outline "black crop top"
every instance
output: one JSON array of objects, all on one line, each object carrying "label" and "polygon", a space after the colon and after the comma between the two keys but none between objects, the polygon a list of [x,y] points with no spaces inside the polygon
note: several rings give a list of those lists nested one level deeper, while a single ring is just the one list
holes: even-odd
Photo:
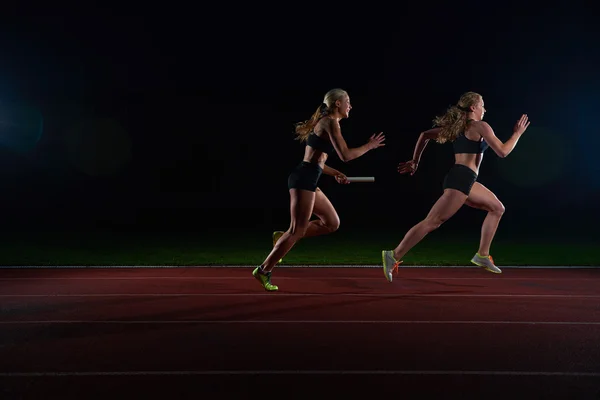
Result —
[{"label": "black crop top", "polygon": [[453,143],[454,153],[456,154],[463,153],[476,154],[485,152],[489,146],[483,138],[481,141],[475,141],[468,139],[462,132],[458,137]]},{"label": "black crop top", "polygon": [[319,136],[312,132],[308,137],[307,141],[307,145],[317,150],[319,150],[329,154],[333,153],[335,151],[333,145],[327,140]]},{"label": "black crop top", "polygon": [[[457,154],[461,154],[465,153],[472,154],[477,154],[485,152],[489,146],[483,138],[481,141],[475,141],[468,139],[465,135],[463,131],[453,143],[454,153]],[[467,120],[467,124],[472,121],[474,120]]]}]

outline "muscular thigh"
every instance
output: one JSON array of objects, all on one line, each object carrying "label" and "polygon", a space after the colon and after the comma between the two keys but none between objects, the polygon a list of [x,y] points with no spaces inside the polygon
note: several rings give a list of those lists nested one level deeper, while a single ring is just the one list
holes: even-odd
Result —
[{"label": "muscular thigh", "polygon": [[446,189],[441,197],[436,202],[431,209],[427,216],[428,219],[439,221],[445,221],[451,217],[461,208],[465,201],[466,195],[458,190],[452,189]]},{"label": "muscular thigh", "polygon": [[503,211],[504,207],[495,194],[488,189],[483,185],[478,182],[475,182],[467,199],[466,204],[471,207],[488,211]]},{"label": "muscular thigh", "polygon": [[315,197],[315,192],[295,188],[290,190],[290,202],[291,224],[293,228],[304,228],[307,226],[313,211],[316,195]]}]

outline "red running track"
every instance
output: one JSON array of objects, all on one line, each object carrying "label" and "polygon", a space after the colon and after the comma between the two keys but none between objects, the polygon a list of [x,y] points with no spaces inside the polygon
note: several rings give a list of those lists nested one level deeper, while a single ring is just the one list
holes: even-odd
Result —
[{"label": "red running track", "polygon": [[203,394],[223,398],[256,395],[289,398],[325,397],[362,393],[471,398],[600,398],[600,269],[506,269],[500,276],[475,268],[404,268],[390,285],[378,268],[282,268],[275,271],[273,281],[281,287],[279,293],[265,293],[246,268],[110,269],[0,269],[0,302],[2,309],[0,345],[0,398],[99,398],[142,397],[197,398]]}]

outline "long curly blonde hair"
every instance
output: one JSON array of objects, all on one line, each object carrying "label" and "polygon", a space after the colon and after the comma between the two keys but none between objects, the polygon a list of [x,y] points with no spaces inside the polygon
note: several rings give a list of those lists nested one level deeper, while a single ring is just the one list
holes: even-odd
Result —
[{"label": "long curly blonde hair", "polygon": [[296,140],[306,141],[309,135],[313,130],[319,120],[329,114],[334,110],[336,101],[348,97],[348,93],[342,89],[337,88],[329,91],[325,94],[323,102],[315,112],[310,119],[299,123],[295,124],[295,131],[297,135]]},{"label": "long curly blonde hair", "polygon": [[456,105],[450,106],[444,114],[440,116],[436,116],[433,121],[433,127],[442,127],[441,131],[436,140],[437,143],[453,142],[466,128],[467,118],[467,114],[470,110],[470,107],[475,105],[482,100],[482,96],[475,92],[465,92],[460,98]]}]

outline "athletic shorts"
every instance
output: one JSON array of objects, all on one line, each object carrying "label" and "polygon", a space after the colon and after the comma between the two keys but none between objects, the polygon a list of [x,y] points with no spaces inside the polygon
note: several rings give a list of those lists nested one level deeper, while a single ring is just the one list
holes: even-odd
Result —
[{"label": "athletic shorts", "polygon": [[293,188],[311,191],[316,191],[318,183],[323,171],[321,167],[318,164],[301,161],[290,174],[288,178],[288,188],[291,189]]},{"label": "athletic shorts", "polygon": [[468,196],[475,181],[476,183],[477,175],[474,171],[467,167],[463,165],[459,164],[455,164],[449,171],[444,179],[443,184],[443,188],[445,189],[449,188],[458,190],[467,195]]}]

